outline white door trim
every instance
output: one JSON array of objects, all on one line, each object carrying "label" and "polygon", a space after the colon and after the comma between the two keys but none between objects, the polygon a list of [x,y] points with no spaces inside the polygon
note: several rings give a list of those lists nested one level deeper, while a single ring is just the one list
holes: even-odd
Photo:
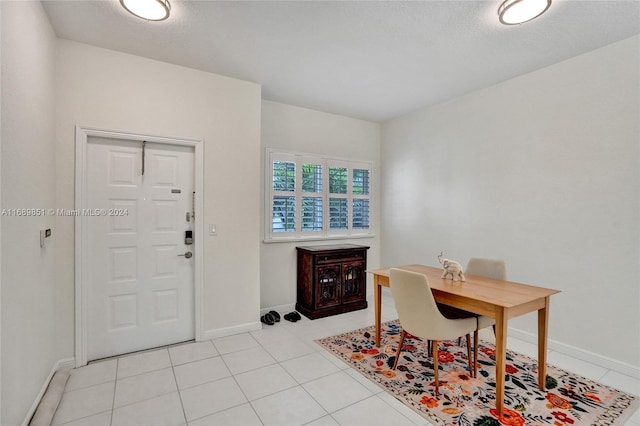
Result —
[{"label": "white door trim", "polygon": [[[77,212],[87,208],[87,176],[88,172],[87,155],[87,148],[89,137],[99,137],[111,139],[119,139],[185,146],[190,146],[194,148],[194,173],[195,206],[194,261],[194,307],[195,337],[196,341],[203,340],[202,334],[203,312],[201,303],[203,291],[203,239],[205,235],[203,222],[204,157],[203,153],[204,145],[201,140],[178,139],[95,129],[76,126],[75,194],[75,208]],[[87,216],[75,215],[75,368],[87,365],[87,308],[88,304],[86,287],[87,279],[86,255],[88,246],[86,238]]]}]

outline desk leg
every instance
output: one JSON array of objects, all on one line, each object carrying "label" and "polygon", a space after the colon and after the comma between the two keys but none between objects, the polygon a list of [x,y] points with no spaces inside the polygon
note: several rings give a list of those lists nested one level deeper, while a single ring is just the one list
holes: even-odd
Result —
[{"label": "desk leg", "polygon": [[504,308],[496,308],[496,351],[495,355],[496,363],[496,409],[501,417],[503,413],[504,398],[505,376],[506,357],[507,335],[507,313]]},{"label": "desk leg", "polygon": [[380,284],[378,275],[374,275],[374,294],[375,316],[375,344],[378,348],[380,345],[381,319],[381,293],[382,287]]},{"label": "desk leg", "polygon": [[538,372],[539,389],[544,391],[546,382],[546,366],[547,344],[548,317],[549,313],[549,307],[550,297],[545,297],[545,307],[539,310],[538,311]]}]

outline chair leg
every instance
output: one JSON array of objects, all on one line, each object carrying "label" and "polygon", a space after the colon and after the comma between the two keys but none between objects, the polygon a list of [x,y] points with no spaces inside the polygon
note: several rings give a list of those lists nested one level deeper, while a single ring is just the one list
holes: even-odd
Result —
[{"label": "chair leg", "polygon": [[405,337],[406,333],[404,329],[402,329],[399,344],[396,352],[396,356],[392,369],[395,370],[397,366]]},{"label": "chair leg", "polygon": [[437,399],[439,396],[439,385],[438,364],[438,341],[433,341],[432,346],[433,344],[433,348],[432,352],[434,368],[435,384],[435,393]]},{"label": "chair leg", "polygon": [[458,346],[461,346],[461,337],[462,339],[461,335],[458,339]]},{"label": "chair leg", "polygon": [[478,365],[478,330],[474,330],[474,364],[473,377],[477,377]]},{"label": "chair leg", "polygon": [[470,334],[467,334],[466,337],[467,354],[468,358],[469,372],[470,377],[474,377],[473,374],[473,367],[472,369],[473,361],[471,355],[471,343]]}]

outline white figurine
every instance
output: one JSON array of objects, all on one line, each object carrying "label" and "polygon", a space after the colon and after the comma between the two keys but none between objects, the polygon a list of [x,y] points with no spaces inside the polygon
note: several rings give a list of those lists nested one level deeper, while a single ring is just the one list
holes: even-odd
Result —
[{"label": "white figurine", "polygon": [[442,258],[443,254],[442,251],[438,257],[439,264],[440,263],[443,265],[444,269],[443,273],[441,277],[442,278],[446,279],[450,274],[453,281],[466,281],[464,276],[462,267],[460,263],[452,260]]}]

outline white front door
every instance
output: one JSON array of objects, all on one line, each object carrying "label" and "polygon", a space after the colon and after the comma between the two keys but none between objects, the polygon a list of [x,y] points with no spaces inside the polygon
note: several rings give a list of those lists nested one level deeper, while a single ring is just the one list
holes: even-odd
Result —
[{"label": "white front door", "polygon": [[193,213],[194,166],[194,147],[149,143],[134,141],[89,137],[87,147],[87,207],[91,210],[79,213],[86,216],[87,232],[87,359],[91,360],[193,339],[195,335],[194,302],[194,259],[184,254],[193,251],[194,245],[185,245],[185,231],[193,231],[193,218],[186,216]]}]

